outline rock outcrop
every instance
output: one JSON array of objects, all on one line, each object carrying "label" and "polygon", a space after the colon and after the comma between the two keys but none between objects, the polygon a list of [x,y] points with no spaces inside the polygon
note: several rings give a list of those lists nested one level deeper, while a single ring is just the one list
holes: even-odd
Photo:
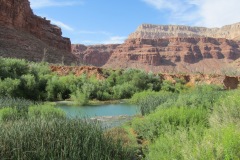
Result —
[{"label": "rock outcrop", "polygon": [[234,41],[223,38],[210,38],[206,37],[192,38],[181,38],[176,38],[149,39],[128,39],[121,45],[116,48],[106,64],[103,66],[109,68],[133,68],[142,69],[156,73],[163,72],[216,72],[220,72],[226,65],[226,64],[239,58],[240,56],[240,49],[238,43]]},{"label": "rock outcrop", "polygon": [[66,38],[62,37],[62,33],[60,28],[58,26],[54,25],[51,24],[50,21],[35,15],[33,13],[30,7],[30,4],[28,0],[0,0],[0,25],[3,26],[10,28],[14,28],[19,30],[23,30],[32,34],[46,43],[51,46],[59,49],[71,52],[71,43],[69,38]]},{"label": "rock outcrop", "polygon": [[195,27],[179,25],[160,25],[144,24],[140,25],[134,33],[130,34],[129,39],[135,39],[139,38],[146,39],[157,39],[162,38],[183,37],[206,37],[219,38],[223,38],[235,40],[240,40],[240,23],[234,23],[236,24],[228,25],[224,26],[220,28],[215,28]]},{"label": "rock outcrop", "polygon": [[34,15],[30,7],[30,4],[28,0],[0,0],[0,56],[5,57],[11,57],[25,59],[32,61],[46,61],[52,63],[59,63],[68,64],[77,63],[77,57],[71,53],[71,43],[69,38],[62,37],[62,33],[60,28],[56,25],[52,25],[49,20]]},{"label": "rock outcrop", "polygon": [[98,45],[93,45],[87,46],[79,44],[73,44],[72,47],[72,53],[73,53],[78,56],[80,63],[85,64],[92,65],[100,67],[103,66],[107,62],[114,51],[119,44]]},{"label": "rock outcrop", "polygon": [[94,76],[98,79],[100,80],[105,79],[105,75],[103,73],[103,69],[101,68],[90,66],[80,66],[76,67],[68,66],[50,66],[52,72],[56,72],[58,75],[63,76],[70,74],[73,74],[77,76],[80,76],[84,74],[88,77]]}]

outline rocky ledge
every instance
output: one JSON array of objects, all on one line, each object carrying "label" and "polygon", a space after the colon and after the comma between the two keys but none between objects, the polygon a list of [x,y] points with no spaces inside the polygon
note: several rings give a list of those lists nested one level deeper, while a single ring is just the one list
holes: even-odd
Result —
[{"label": "rocky ledge", "polygon": [[30,4],[28,0],[0,0],[0,23],[1,27],[13,28],[18,30],[23,31],[30,33],[36,37],[49,45],[49,46],[70,52],[71,50],[71,43],[69,38],[62,37],[62,33],[61,29],[57,26],[56,25],[52,25],[50,21],[35,15],[33,13],[32,9],[30,8]]},{"label": "rocky ledge", "polygon": [[129,39],[135,39],[139,38],[144,39],[157,39],[161,38],[180,37],[202,37],[223,38],[236,40],[240,40],[240,23],[234,23],[236,24],[228,25],[224,26],[220,28],[213,28],[199,27],[195,27],[180,25],[160,25],[144,24],[140,25],[134,33],[130,34]]}]

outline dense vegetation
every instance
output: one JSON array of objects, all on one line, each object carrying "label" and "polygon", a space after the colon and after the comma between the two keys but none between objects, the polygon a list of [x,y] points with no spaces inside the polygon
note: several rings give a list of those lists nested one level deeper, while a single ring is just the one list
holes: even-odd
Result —
[{"label": "dense vegetation", "polygon": [[[104,129],[96,122],[76,118],[70,119],[66,117],[65,112],[50,105],[44,104],[39,104],[35,105],[29,101],[18,99],[5,98],[0,100],[1,104],[0,115],[0,155],[1,159],[47,159],[68,159],[75,160],[84,159],[88,160],[100,159],[114,159],[119,160],[126,159],[130,159],[135,155],[132,149],[124,146],[121,139],[113,139],[112,137],[105,133]],[[23,103],[25,107],[21,107]]]},{"label": "dense vegetation", "polygon": [[48,64],[42,63],[38,63],[28,62],[24,60],[0,58],[0,97],[19,97],[36,101],[43,100],[41,101],[51,100],[49,101],[68,99],[70,98],[75,101],[79,104],[86,104],[89,99],[108,100],[115,99],[119,99],[130,98],[134,93],[145,90],[150,90],[159,91],[161,88],[162,82],[158,76],[150,73],[149,74],[142,71],[129,69],[124,71],[120,70],[119,71],[103,70],[107,80],[98,80],[94,77],[88,77],[85,75],[78,77],[74,76],[74,75],[60,76],[50,71]]},{"label": "dense vegetation", "polygon": [[171,159],[240,159],[240,101],[239,97],[240,93],[238,90],[234,91],[224,91],[217,87],[204,85],[185,91],[180,94],[160,92],[146,92],[138,93],[132,97],[132,101],[140,105],[143,111],[144,117],[136,118],[132,121],[130,126],[134,129],[137,134],[138,139],[141,143],[146,159],[154,160]]},{"label": "dense vegetation", "polygon": [[[84,75],[77,77],[73,75],[59,76],[49,70],[48,64],[28,62],[24,60],[0,58],[0,157],[3,159],[74,159],[115,159],[141,159],[142,156],[149,160],[174,159],[240,159],[240,90],[230,91],[225,91],[221,87],[208,85],[186,86],[184,81],[180,79],[176,79],[176,83],[172,83],[168,81],[161,81],[160,76],[133,69],[116,71],[104,70],[105,80],[98,80],[94,77],[88,77]],[[110,130],[106,130],[97,123],[92,121],[80,119],[68,119],[63,111],[40,101],[51,101],[67,99],[72,99],[78,104],[87,104],[90,99],[107,100],[118,99],[131,98],[130,102],[138,105],[142,115],[135,118],[128,124],[122,127]]]}]

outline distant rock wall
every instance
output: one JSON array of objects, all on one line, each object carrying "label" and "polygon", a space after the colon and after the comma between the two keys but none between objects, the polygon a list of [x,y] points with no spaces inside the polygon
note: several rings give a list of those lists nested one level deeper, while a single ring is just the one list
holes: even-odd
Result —
[{"label": "distant rock wall", "polygon": [[161,38],[180,37],[202,37],[223,38],[236,40],[240,40],[240,23],[234,23],[236,24],[228,25],[224,26],[220,28],[215,28],[195,27],[179,25],[160,25],[144,24],[140,25],[134,33],[130,34],[129,39],[134,39],[138,38],[147,39],[157,39]]},{"label": "distant rock wall", "polygon": [[66,38],[62,37],[62,33],[60,28],[58,26],[54,25],[51,24],[50,21],[40,17],[33,14],[31,7],[30,9],[30,4],[28,0],[0,0],[0,25],[5,27],[18,29],[19,30],[23,30],[32,34],[46,43],[51,46],[59,49],[71,52],[71,43],[69,38]]},{"label": "distant rock wall", "polygon": [[119,44],[98,45],[93,45],[87,46],[80,44],[73,44],[72,47],[72,53],[76,55],[79,59],[80,63],[86,64],[88,65],[92,65],[100,67],[106,64],[106,63],[109,59],[112,54]]},{"label": "distant rock wall", "polygon": [[[214,72],[217,70],[221,70],[226,64],[239,58],[240,56],[240,49],[238,43],[235,41],[222,38],[210,38],[206,37],[192,38],[181,38],[177,37],[177,38],[146,39],[136,38],[138,39],[128,39],[121,45],[116,48],[104,67],[111,68],[133,68],[142,69],[155,72],[155,73],[162,72],[166,69],[168,73],[170,70],[178,68],[178,72],[193,72],[189,70],[191,69],[198,68],[204,68],[210,72]],[[205,63],[199,63],[203,61]]]}]

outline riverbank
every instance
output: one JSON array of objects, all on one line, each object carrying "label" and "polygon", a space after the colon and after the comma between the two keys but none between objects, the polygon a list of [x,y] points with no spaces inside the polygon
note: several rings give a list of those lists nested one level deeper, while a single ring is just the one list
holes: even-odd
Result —
[{"label": "riverbank", "polygon": [[[127,99],[121,99],[119,100],[111,100],[103,101],[95,100],[91,100],[85,105],[84,105],[80,107],[89,106],[97,106],[101,105],[114,104],[128,103],[129,100]],[[64,100],[66,101],[58,101],[52,102],[48,102],[46,103],[50,103],[54,105],[59,105],[74,106],[79,106],[81,105],[77,105],[73,102],[75,101],[68,100]]]}]

